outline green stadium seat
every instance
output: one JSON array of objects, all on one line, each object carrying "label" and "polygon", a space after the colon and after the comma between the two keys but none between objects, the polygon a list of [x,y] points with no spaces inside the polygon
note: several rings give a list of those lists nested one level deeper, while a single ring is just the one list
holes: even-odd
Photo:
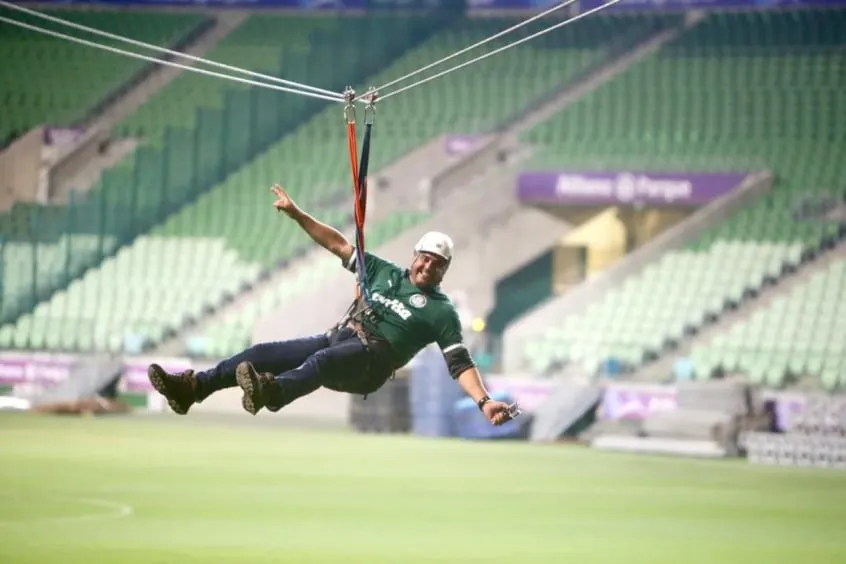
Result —
[{"label": "green stadium seat", "polygon": [[[0,78],[0,146],[36,125],[74,126],[125,83],[141,72],[147,63],[64,41],[3,23],[0,27],[0,57],[4,61]],[[0,214],[0,291],[3,297],[0,309],[0,322],[12,320],[49,294],[53,288],[80,274],[89,263],[110,250],[114,242],[109,234],[101,234],[98,242],[88,228],[76,229],[71,227],[68,208],[64,206],[40,206],[18,203],[7,213]],[[47,14],[149,43],[174,47],[211,20],[205,15],[136,11],[105,11],[43,10]],[[1,7],[0,13],[13,19],[52,29],[58,27],[50,22]],[[80,210],[75,225],[92,225],[91,206]]]},{"label": "green stadium seat", "polygon": [[[307,236],[277,218],[269,207],[269,185],[282,182],[298,202],[312,210],[349,197],[350,187],[341,105],[314,104],[302,98],[237,87],[186,76],[176,80],[120,126],[125,135],[140,135],[147,141],[127,162],[107,173],[94,195],[109,200],[108,210],[123,210],[133,221],[113,226],[121,244],[140,232],[150,233],[117,254],[121,264],[137,265],[118,278],[110,260],[50,299],[50,307],[34,319],[66,320],[83,328],[69,343],[59,328],[47,335],[22,318],[14,332],[35,331],[33,338],[81,350],[115,350],[125,339],[154,343],[224,303],[232,293],[305,250],[311,243]],[[569,78],[601,61],[608,51],[607,37],[643,35],[666,17],[622,15],[594,20],[466,69],[462,77],[446,77],[406,92],[381,104],[370,170],[378,170],[420,144],[444,133],[486,132],[552,92]],[[263,15],[249,19],[209,56],[217,61],[249,63],[254,69],[325,87],[353,82],[360,93],[370,85],[380,85],[514,23],[508,19],[464,20],[439,32],[421,17],[380,16],[340,33],[340,19]],[[202,339],[205,355],[237,350],[248,338],[255,309],[247,309],[242,318],[229,320]],[[322,279],[325,271],[317,269],[307,278],[290,280],[269,292],[265,301],[275,304],[307,290]],[[370,228],[369,241],[386,240],[418,222],[423,216],[403,213]],[[175,280],[214,279],[197,300],[172,289]],[[204,271],[192,259],[200,242],[210,243]],[[344,226],[349,220],[346,213],[324,212],[325,219]],[[250,274],[228,287],[231,272]],[[97,289],[114,284],[123,289],[101,294]],[[99,307],[91,312],[93,296],[100,296]],[[360,46],[354,50],[342,48],[349,43]],[[179,210],[157,225],[174,208]]]},{"label": "green stadium seat", "polygon": [[[20,243],[19,255],[30,248],[28,262],[37,265],[29,269],[7,268],[3,269],[4,295],[1,322],[12,320],[104,258],[139,234],[147,232],[175,210],[192,200],[246,162],[255,146],[269,143],[268,139],[250,139],[251,123],[242,116],[250,108],[243,103],[255,99],[250,91],[231,87],[226,90],[228,109],[224,111],[204,107],[190,99],[182,104],[177,115],[195,108],[201,117],[196,130],[167,128],[153,135],[160,142],[145,144],[117,166],[105,172],[99,184],[83,197],[67,206],[38,206],[17,203],[10,213],[0,216],[0,240],[10,245]],[[359,68],[383,63],[376,51],[382,49],[381,59],[392,55],[384,46],[409,40],[404,35],[430,24],[409,18],[375,18],[366,26],[358,26],[354,33],[339,33],[341,18],[317,18],[263,14],[248,19],[233,35],[235,60],[246,49],[263,50],[273,56],[288,55],[287,63],[299,62],[300,69],[315,82],[324,81],[337,67],[329,64],[318,66],[314,72],[305,63],[310,51],[303,51],[302,37],[312,36],[310,47],[319,60],[346,41],[359,44],[381,24],[395,20],[408,24],[388,26],[392,33],[383,33],[351,61],[342,57],[346,71],[355,73]],[[262,113],[260,123],[275,125],[271,135],[276,138],[308,116],[307,108],[298,103],[279,103],[279,96],[269,99],[276,114]],[[74,242],[82,235],[96,235],[102,243],[91,248],[71,244],[62,250],[69,257],[64,261],[42,261],[40,246],[55,247],[64,235]],[[198,236],[207,230],[216,236],[215,229],[204,218],[197,227]],[[280,29],[289,31],[297,40],[275,35]],[[191,81],[195,75],[188,74],[173,82]],[[286,100],[302,101],[299,97],[287,95]],[[38,277],[31,275],[32,268],[37,269]],[[161,96],[169,98],[167,87]],[[236,134],[230,126],[239,128]]]},{"label": "green stadium seat", "polygon": [[846,370],[846,341],[842,340],[846,332],[846,303],[843,298],[846,293],[846,258],[831,263],[824,269],[778,298],[745,321],[733,326],[726,335],[717,338],[693,351],[694,364],[708,363],[708,359],[717,359],[717,365],[724,370],[746,374],[753,381],[762,380],[772,387],[779,387],[804,376],[819,377],[823,388],[833,391],[843,386],[843,375]]},{"label": "green stadium seat", "polygon": [[[320,30],[338,31],[339,22],[336,18],[316,17],[292,17],[287,15],[264,14],[251,16],[203,57],[213,61],[271,75],[285,74],[282,64],[292,57],[308,57],[311,50],[311,36]],[[167,127],[191,129],[197,126],[198,108],[223,109],[227,92],[234,90],[247,91],[250,85],[226,81],[213,77],[187,72],[182,77],[166,86],[147,102],[118,125],[118,131],[123,134],[143,137],[155,143],[162,143]],[[210,69],[216,72],[226,72],[222,69]],[[240,78],[253,79],[247,76],[238,74]]]},{"label": "green stadium seat", "polygon": [[[38,125],[71,126],[81,119],[98,104],[144,68],[148,63],[77,44],[4,23],[0,27],[0,59],[4,60],[0,75],[0,144]],[[80,24],[160,46],[173,46],[209,20],[206,16],[197,14],[136,11],[92,11],[42,10],[47,14]],[[0,15],[44,28],[67,30],[43,19],[0,7]],[[117,43],[107,39],[100,42],[112,45]]]},{"label": "green stadium seat", "polygon": [[[667,351],[666,345],[705,324],[708,320],[804,262],[807,256],[841,236],[842,227],[819,220],[799,221],[792,216],[793,203],[803,195],[842,186],[846,171],[842,150],[846,143],[846,71],[841,53],[846,42],[846,10],[805,10],[712,14],[673,41],[524,134],[523,139],[539,148],[530,169],[713,171],[771,169],[776,177],[774,190],[720,224],[682,251],[670,252],[639,275],[631,277],[588,310],[537,337],[537,343],[555,347],[552,359],[546,353],[538,363],[536,346],[527,341],[521,354],[527,364],[548,365],[550,360],[566,360],[594,365],[596,358],[616,357],[635,366]],[[799,362],[806,372],[819,376],[836,359],[810,346],[782,348],[794,335],[771,332],[777,327],[800,327],[797,335],[814,334],[826,339],[831,335],[828,322],[820,323],[825,299],[814,295],[812,310],[795,310],[768,327],[751,325],[712,348],[694,351],[696,378],[709,378],[720,368],[745,371],[750,378],[767,386],[782,387]],[[826,377],[830,385],[839,381],[832,370]]]}]

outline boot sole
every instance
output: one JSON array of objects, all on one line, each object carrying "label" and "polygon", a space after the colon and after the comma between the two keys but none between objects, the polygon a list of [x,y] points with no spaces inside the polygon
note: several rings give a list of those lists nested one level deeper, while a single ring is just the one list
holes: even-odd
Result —
[{"label": "boot sole", "polygon": [[152,364],[148,369],[148,378],[155,390],[167,399],[167,402],[172,411],[180,415],[186,415],[191,406],[186,407],[175,399],[169,396],[168,391],[167,384],[161,373],[163,373],[162,369]]},{"label": "boot sole", "polygon": [[245,410],[255,416],[262,407],[260,399],[260,385],[258,379],[258,375],[250,363],[244,362],[237,365],[235,373],[236,381],[243,391],[242,406]]}]

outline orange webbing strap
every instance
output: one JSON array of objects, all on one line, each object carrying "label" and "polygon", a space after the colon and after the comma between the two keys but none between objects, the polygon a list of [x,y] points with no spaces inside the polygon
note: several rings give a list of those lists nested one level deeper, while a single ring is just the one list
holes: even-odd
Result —
[{"label": "orange webbing strap", "polygon": [[356,125],[354,121],[348,121],[347,125],[349,152],[352,176],[354,190],[357,191],[358,181],[358,168],[356,132]]},{"label": "orange webbing strap", "polygon": [[[364,232],[366,205],[366,170],[362,170],[356,161],[357,151],[357,146],[355,132],[355,124],[348,124],[348,129],[351,165],[354,185],[354,218],[356,229],[356,243],[363,253],[364,249]],[[363,165],[366,167],[366,156],[363,148],[361,157]]]},{"label": "orange webbing strap", "polygon": [[[354,190],[354,198],[355,202],[354,209],[354,219],[357,232],[360,221],[360,216],[358,203],[358,164],[357,153],[356,130],[356,125],[354,121],[347,121],[347,126],[349,153]],[[356,286],[356,298],[361,298],[361,289],[359,283]]]},{"label": "orange webbing strap", "polygon": [[356,274],[357,279],[356,292],[356,299],[369,297],[366,290],[365,269],[361,267],[364,263],[364,219],[366,207],[365,197],[361,191],[362,184],[359,174],[355,109],[354,105],[355,93],[349,86],[344,93],[346,104],[344,115],[347,127],[349,155],[354,191],[354,219],[356,231],[356,259],[357,263]]}]

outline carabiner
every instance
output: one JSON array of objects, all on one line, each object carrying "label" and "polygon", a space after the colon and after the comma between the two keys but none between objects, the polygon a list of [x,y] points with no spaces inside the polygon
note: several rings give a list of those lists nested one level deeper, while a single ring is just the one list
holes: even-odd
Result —
[{"label": "carabiner", "polygon": [[375,112],[376,114],[375,104],[378,97],[378,93],[372,85],[363,97],[366,101],[365,108],[365,124],[373,124],[375,120]]},{"label": "carabiner", "polygon": [[352,87],[348,86],[344,91],[344,98],[346,102],[344,109],[344,117],[347,124],[355,124],[356,120],[354,100],[355,100],[355,91]]}]

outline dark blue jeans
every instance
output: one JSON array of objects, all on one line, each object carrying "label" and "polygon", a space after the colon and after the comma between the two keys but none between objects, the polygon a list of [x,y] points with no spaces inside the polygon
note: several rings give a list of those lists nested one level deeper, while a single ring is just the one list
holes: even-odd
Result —
[{"label": "dark blue jeans", "polygon": [[343,328],[328,336],[323,334],[294,340],[256,344],[242,352],[222,361],[213,368],[196,374],[198,386],[197,398],[200,402],[218,390],[237,386],[234,372],[238,364],[245,361],[251,362],[258,373],[274,373],[277,381],[285,380],[290,401],[308,394],[323,386],[337,391],[360,394],[372,393],[384,384],[391,374],[386,352],[377,347],[366,348],[352,329]]}]

